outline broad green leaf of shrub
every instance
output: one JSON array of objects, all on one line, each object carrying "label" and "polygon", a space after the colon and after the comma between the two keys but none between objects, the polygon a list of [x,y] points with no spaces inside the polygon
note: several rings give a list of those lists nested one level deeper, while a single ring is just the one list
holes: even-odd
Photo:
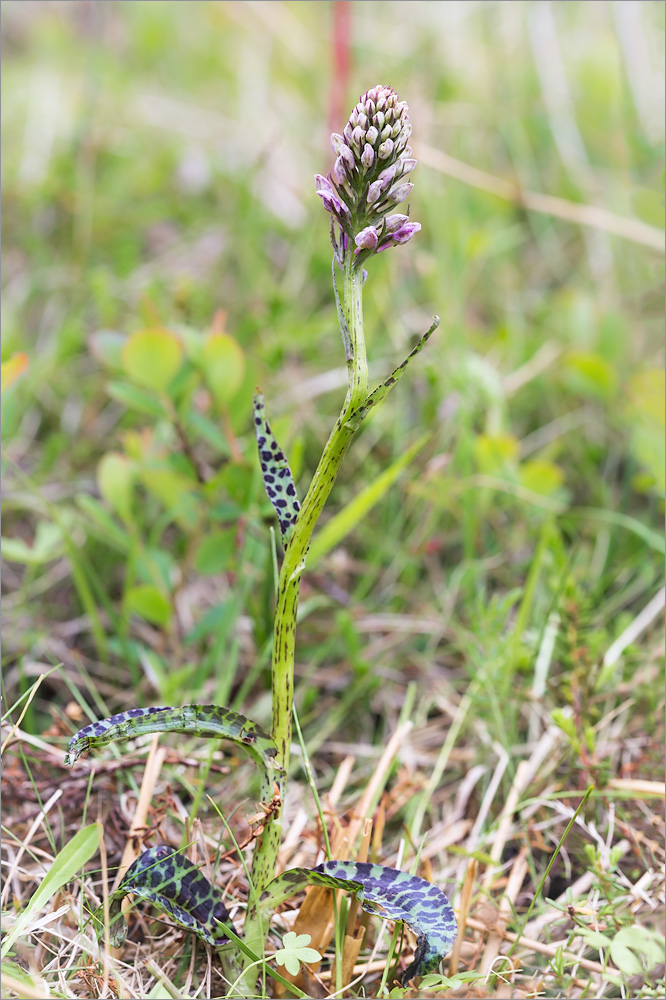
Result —
[{"label": "broad green leaf of shrub", "polygon": [[564,473],[561,467],[549,461],[539,459],[525,462],[519,467],[519,482],[525,488],[535,493],[550,496],[558,492],[563,483]]},{"label": "broad green leaf of shrub", "polygon": [[26,369],[28,365],[28,358],[27,354],[21,352],[15,354],[6,361],[1,363],[0,368],[0,390],[3,392],[16,382],[20,376]]},{"label": "broad green leaf of shrub", "polygon": [[607,359],[598,353],[578,351],[570,351],[564,362],[564,380],[570,389],[584,397],[603,400],[608,399],[614,395],[618,386],[618,375],[616,370]]},{"label": "broad green leaf of shrub", "polygon": [[155,327],[141,330],[129,336],[122,349],[122,360],[125,373],[138,385],[161,392],[165,391],[181,367],[183,359],[183,347],[177,336],[165,328]]},{"label": "broad green leaf of shrub", "polygon": [[1,955],[5,956],[19,936],[24,932],[36,915],[59,889],[74,878],[95,853],[99,845],[98,824],[92,824],[77,832],[58,854],[46,875],[9,932],[3,941]]},{"label": "broad green leaf of shrub", "polygon": [[169,624],[173,613],[173,609],[170,601],[157,587],[150,585],[138,585],[127,590],[125,597],[125,602],[127,609],[138,614],[149,622],[159,627],[164,627]]},{"label": "broad green leaf of shrub", "polygon": [[514,469],[518,461],[520,449],[520,444],[517,438],[508,434],[499,433],[491,435],[487,434],[479,434],[474,441],[474,454],[479,471],[488,475],[497,475]]},{"label": "broad green leaf of shrub", "polygon": [[0,544],[2,557],[11,562],[21,563],[27,565],[38,565],[58,559],[63,551],[63,542],[61,529],[58,525],[51,522],[40,520],[37,524],[32,545],[27,544],[24,540],[17,538],[9,538],[3,537]]},{"label": "broad green leaf of shrub", "polygon": [[309,947],[312,935],[306,934],[300,934],[290,931],[284,935],[281,948],[275,952],[274,957],[277,964],[284,967],[289,974],[293,976],[298,975],[301,963],[307,964],[320,961],[322,956],[316,949]]},{"label": "broad green leaf of shrub", "polygon": [[225,407],[231,402],[242,384],[246,365],[244,353],[237,341],[226,333],[211,333],[205,341],[201,354],[204,379],[218,406]]},{"label": "broad green leaf of shrub", "polygon": [[122,371],[124,367],[122,355],[122,351],[128,336],[118,331],[108,330],[101,330],[93,333],[88,339],[88,345],[90,352],[99,363],[114,371]]},{"label": "broad green leaf of shrub", "polygon": [[97,468],[97,482],[100,493],[110,506],[124,521],[128,522],[132,521],[132,505],[135,475],[135,469],[126,456],[118,452],[109,452],[102,457]]},{"label": "broad green leaf of shrub", "polygon": [[236,543],[234,530],[217,531],[210,534],[203,540],[197,549],[195,557],[195,566],[198,573],[202,575],[213,575],[223,571],[228,565],[235,551]]}]

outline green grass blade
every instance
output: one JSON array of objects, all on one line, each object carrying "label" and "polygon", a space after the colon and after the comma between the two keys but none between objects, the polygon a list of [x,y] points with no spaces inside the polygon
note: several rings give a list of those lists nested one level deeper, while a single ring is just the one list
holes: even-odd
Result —
[{"label": "green grass blade", "polygon": [[314,538],[308,557],[308,562],[310,569],[332,549],[351,533],[388,491],[416,455],[430,439],[431,434],[424,434],[412,446],[368,486],[364,489],[342,510],[330,519]]},{"label": "green grass blade", "polygon": [[97,824],[91,824],[78,832],[66,846],[59,852],[47,874],[3,942],[0,954],[3,958],[17,939],[49,899],[64,885],[73,879],[84,865],[95,853],[99,845]]}]

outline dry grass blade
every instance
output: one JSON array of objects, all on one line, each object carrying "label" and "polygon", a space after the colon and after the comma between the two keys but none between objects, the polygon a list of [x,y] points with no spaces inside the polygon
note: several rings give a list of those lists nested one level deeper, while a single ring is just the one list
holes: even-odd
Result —
[{"label": "dry grass blade", "polygon": [[481,962],[481,970],[489,974],[499,953],[503,937],[503,933],[512,914],[512,909],[528,872],[527,853],[524,847],[514,860],[508,880],[507,886],[500,903],[496,925],[487,941]]},{"label": "dry grass blade", "polygon": [[[155,734],[152,738],[149,753],[146,760],[140,792],[120,865],[114,880],[113,889],[117,888],[125,872],[141,852],[143,842],[141,833],[145,832],[148,813],[155,786],[159,776],[167,752],[166,748],[159,747],[159,734]],[[123,900],[123,910],[127,901]]]},{"label": "dry grass blade", "polygon": [[663,253],[666,245],[664,234],[661,230],[639,220],[625,218],[601,207],[575,203],[559,197],[525,190],[515,184],[476,168],[426,144],[419,143],[415,153],[422,162],[459,181],[514,203],[526,209],[595,229],[605,231]]}]

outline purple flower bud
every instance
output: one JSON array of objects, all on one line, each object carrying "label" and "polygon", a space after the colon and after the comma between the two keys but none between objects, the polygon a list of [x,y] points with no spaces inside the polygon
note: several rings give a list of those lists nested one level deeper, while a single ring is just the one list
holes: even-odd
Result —
[{"label": "purple flower bud", "polygon": [[355,146],[359,152],[365,139],[365,133],[363,129],[358,125],[352,132],[351,140],[351,144]]},{"label": "purple flower bud", "polygon": [[366,142],[374,145],[379,137],[379,133],[378,129],[374,126],[370,126],[366,133]]},{"label": "purple flower bud", "polygon": [[366,129],[368,122],[368,118],[364,111],[360,110],[358,114],[358,123],[362,129]]},{"label": "purple flower bud", "polygon": [[384,232],[388,234],[394,233],[402,227],[406,223],[409,221],[409,217],[404,214],[394,214],[386,216],[384,223]]},{"label": "purple flower bud", "polygon": [[408,242],[415,233],[421,230],[421,225],[416,222],[409,222],[405,224],[398,230],[392,234],[391,238],[395,243],[402,244]]},{"label": "purple flower bud", "polygon": [[371,145],[366,144],[361,155],[361,162],[364,168],[367,170],[371,167],[374,161],[374,151]]},{"label": "purple flower bud", "polygon": [[382,187],[381,182],[377,180],[371,184],[369,186],[366,198],[368,206],[374,204],[379,198],[382,192]]},{"label": "purple flower bud", "polygon": [[331,133],[331,144],[336,157],[340,155],[342,147],[345,147],[345,141],[344,136],[337,133]]},{"label": "purple flower bud", "polygon": [[355,161],[354,156],[349,147],[345,143],[340,150],[340,156],[342,157],[347,168],[347,172],[351,175],[353,172],[355,165]]},{"label": "purple flower bud", "polygon": [[330,191],[323,189],[318,190],[317,194],[322,198],[322,202],[326,210],[337,218],[351,219],[351,214],[347,205],[337,195],[331,187]]},{"label": "purple flower bud", "polygon": [[387,197],[394,203],[397,204],[405,200],[413,188],[413,183],[406,183],[397,186],[390,191]]},{"label": "purple flower bud", "polygon": [[391,164],[390,166],[381,171],[377,178],[377,179],[382,185],[382,190],[385,190],[395,177],[397,170],[397,164]]},{"label": "purple flower bud", "polygon": [[395,245],[403,244],[409,241],[413,235],[421,229],[421,224],[408,222],[395,232],[391,234],[384,240],[380,244],[377,249],[378,253]]},{"label": "purple flower bud", "polygon": [[411,172],[415,167],[418,161],[414,158],[409,159],[401,159],[401,177]]},{"label": "purple flower bud", "polygon": [[395,142],[395,146],[396,152],[401,152],[406,146],[411,134],[411,125],[408,123],[402,130]]},{"label": "purple flower bud", "polygon": [[377,106],[378,110],[374,117],[374,123],[378,129],[383,129],[385,122],[385,116],[378,102]]},{"label": "purple flower bud", "polygon": [[350,121],[348,121],[345,126],[343,131],[344,137],[347,142],[350,142],[352,137],[353,127]]},{"label": "purple flower bud", "polygon": [[344,156],[340,155],[336,160],[333,167],[332,174],[335,181],[338,185],[344,184],[348,178]]},{"label": "purple flower bud", "polygon": [[367,202],[369,205],[373,204],[383,195],[394,179],[397,168],[397,164],[392,164],[380,173],[375,181],[369,186],[367,196]]},{"label": "purple flower bud", "polygon": [[393,141],[391,139],[387,139],[381,143],[378,149],[378,157],[381,159],[388,159],[393,151],[394,145]]},{"label": "purple flower bud", "polygon": [[328,178],[320,174],[315,174],[315,181],[317,194],[323,191],[333,191],[333,188]]},{"label": "purple flower bud", "polygon": [[364,249],[373,250],[376,248],[378,241],[378,234],[377,230],[374,226],[370,226],[363,229],[355,238],[355,243],[358,249],[357,253]]},{"label": "purple flower bud", "polygon": [[390,125],[385,125],[380,134],[381,135],[382,143],[386,141],[390,138],[392,130]]}]

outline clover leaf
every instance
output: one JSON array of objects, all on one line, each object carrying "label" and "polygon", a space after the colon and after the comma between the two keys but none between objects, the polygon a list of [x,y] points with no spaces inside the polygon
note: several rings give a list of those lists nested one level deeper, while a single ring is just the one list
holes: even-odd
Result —
[{"label": "clover leaf", "polygon": [[316,949],[308,947],[312,937],[308,934],[300,934],[290,931],[284,935],[282,948],[276,951],[274,957],[278,965],[283,966],[290,975],[294,976],[298,974],[301,963],[310,963],[320,961],[322,957]]}]

